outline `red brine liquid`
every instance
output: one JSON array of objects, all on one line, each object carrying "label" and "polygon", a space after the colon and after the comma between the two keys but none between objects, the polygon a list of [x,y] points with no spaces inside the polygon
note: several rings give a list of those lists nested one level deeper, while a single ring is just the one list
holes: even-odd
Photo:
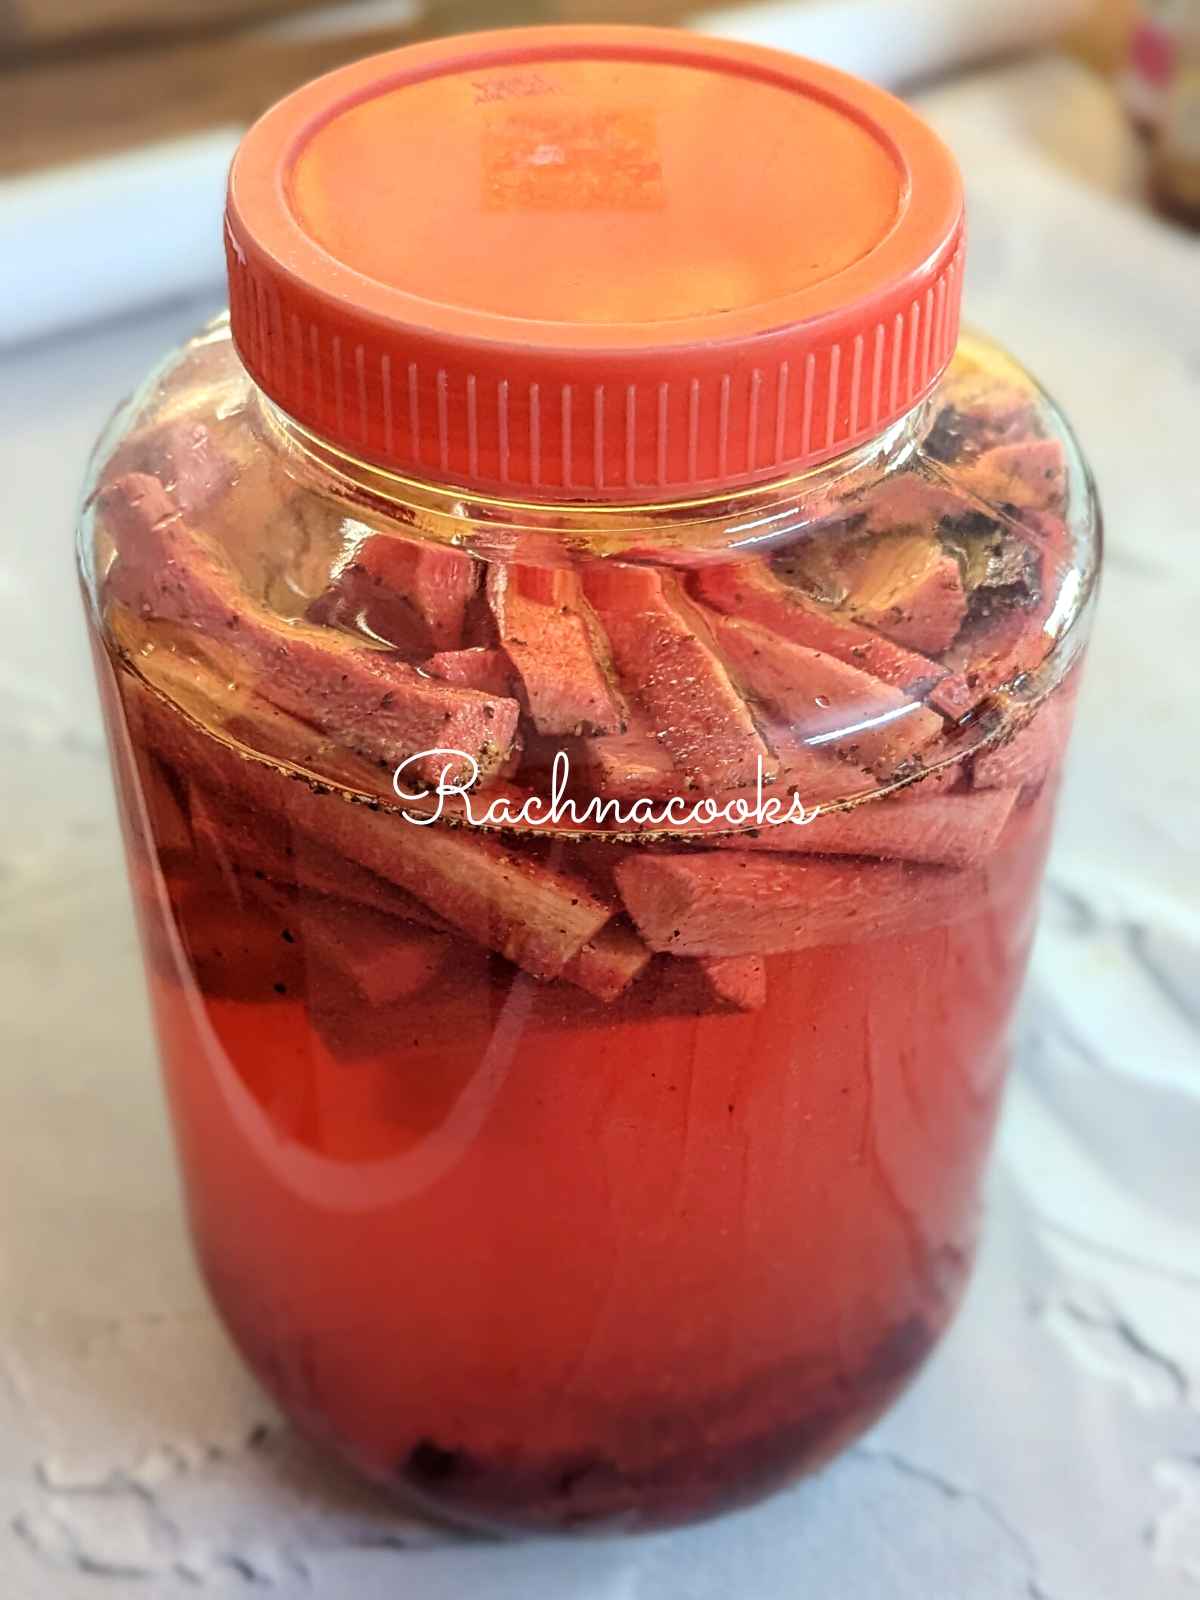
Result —
[{"label": "red brine liquid", "polygon": [[[371,1475],[434,1511],[484,1525],[531,1528],[638,1527],[702,1516],[751,1498],[817,1464],[870,1423],[918,1367],[954,1312],[974,1250],[981,1180],[1006,1062],[1005,1033],[1026,962],[1053,806],[1061,716],[1050,701],[1015,742],[913,790],[866,803],[872,816],[1005,794],[996,838],[953,865],[812,856],[868,896],[847,899],[844,932],[785,953],[708,961],[653,954],[616,998],[601,999],[566,981],[541,982],[426,914],[406,922],[312,831],[311,816],[349,802],[254,761],[155,696],[126,664],[104,665],[131,864],[198,1258],[248,1363],[288,1413]],[[785,858],[774,848],[680,852],[676,843],[509,841],[599,882],[628,860],[646,882],[672,871],[756,872]],[[237,791],[261,796],[256,820]]]}]

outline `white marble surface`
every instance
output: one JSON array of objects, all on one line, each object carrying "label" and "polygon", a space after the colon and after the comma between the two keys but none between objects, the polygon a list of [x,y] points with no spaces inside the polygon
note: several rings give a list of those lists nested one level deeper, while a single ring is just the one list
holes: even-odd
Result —
[{"label": "white marble surface", "polygon": [[974,202],[971,316],[1033,362],[1075,420],[1098,469],[1110,526],[1110,561],[1001,1144],[984,1253],[963,1317],[917,1387],[864,1443],[822,1477],[756,1510],[696,1531],[636,1540],[501,1546],[453,1539],[403,1519],[296,1442],[244,1374],[207,1308],[184,1239],[68,551],[72,502],[86,449],[115,397],[205,309],[184,306],[0,362],[0,465],[5,533],[0,559],[0,1081],[0,1595],[5,1600],[167,1599],[265,1590],[295,1600],[783,1600],[1181,1600],[1200,1593],[1200,769],[1197,681],[1200,508],[1200,246],[1142,212],[1131,198],[1135,156],[1106,94],[1074,67],[1043,61],[936,92],[926,106],[963,155]]}]

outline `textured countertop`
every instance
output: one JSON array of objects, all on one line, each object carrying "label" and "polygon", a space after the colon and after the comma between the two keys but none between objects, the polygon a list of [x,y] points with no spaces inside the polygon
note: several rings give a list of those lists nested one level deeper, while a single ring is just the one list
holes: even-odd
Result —
[{"label": "textured countertop", "polygon": [[1137,157],[1106,92],[1077,68],[1050,60],[994,73],[928,96],[926,106],[967,167],[974,221],[969,315],[1034,364],[1076,423],[1098,471],[1110,528],[1109,565],[993,1181],[985,1250],[965,1308],[943,1349],[896,1411],[833,1469],[760,1508],[694,1531],[632,1540],[509,1546],[456,1539],[404,1518],[297,1442],[242,1370],[208,1308],[185,1243],[68,548],[72,503],[85,451],[116,397],[208,308],[188,305],[0,360],[0,463],[5,535],[0,551],[0,1426],[0,1597],[4,1600],[137,1600],[254,1592],[320,1600],[791,1600],[1183,1600],[1200,1592],[1200,769],[1197,652],[1200,648],[1200,244],[1156,221],[1132,200]]}]

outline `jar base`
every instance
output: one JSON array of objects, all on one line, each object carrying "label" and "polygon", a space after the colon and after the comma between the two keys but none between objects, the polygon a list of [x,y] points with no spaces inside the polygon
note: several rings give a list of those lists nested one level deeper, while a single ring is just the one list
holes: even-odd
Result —
[{"label": "jar base", "polygon": [[[364,1456],[310,1407],[294,1405],[277,1366],[227,1314],[214,1294],[227,1328],[247,1364],[300,1431],[405,1508],[448,1528],[496,1537],[567,1534],[596,1536],[658,1531],[691,1524],[755,1504],[819,1469],[868,1430],[915,1377],[945,1332],[959,1300],[940,1307],[936,1323],[914,1315],[895,1323],[857,1373],[827,1384],[823,1393],[805,1384],[803,1399],[774,1425],[746,1436],[733,1426],[708,1429],[712,1444],[666,1451],[651,1465],[624,1466],[601,1449],[545,1457],[532,1446],[492,1457],[432,1436],[423,1436],[402,1452],[390,1472]],[[736,1418],[737,1402],[714,1410]],[[643,1441],[648,1431],[644,1418],[635,1430]]]}]

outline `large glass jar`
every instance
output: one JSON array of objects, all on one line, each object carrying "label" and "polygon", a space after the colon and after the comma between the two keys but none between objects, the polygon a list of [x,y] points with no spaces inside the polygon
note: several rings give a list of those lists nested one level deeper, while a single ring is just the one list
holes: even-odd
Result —
[{"label": "large glass jar", "polygon": [[880,92],[805,61],[656,31],[583,29],[481,36],[421,47],[332,74],[267,114],[234,162],[227,218],[233,311],[171,357],[119,416],[95,455],[80,549],[153,1002],[198,1255],[218,1306],[252,1368],[298,1423],[422,1506],[489,1527],[643,1526],[699,1516],[757,1495],[825,1459],[879,1415],[947,1327],[968,1273],[1011,1016],[1026,963],[1099,549],[1093,487],[1064,421],[1023,370],[985,340],[958,337],[963,202],[952,159],[910,111]]}]

